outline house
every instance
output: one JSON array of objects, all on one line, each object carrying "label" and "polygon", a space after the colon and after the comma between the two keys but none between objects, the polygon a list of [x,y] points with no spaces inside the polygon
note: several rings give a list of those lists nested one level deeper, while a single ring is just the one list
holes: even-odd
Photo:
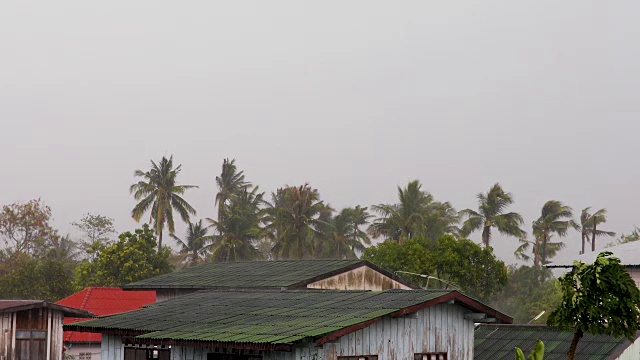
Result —
[{"label": "house", "polygon": [[124,290],[155,290],[158,302],[205,289],[258,289],[262,290],[301,289],[369,290],[381,291],[391,289],[413,289],[418,288],[391,273],[367,261],[361,260],[296,260],[294,261],[261,261],[245,262],[211,263],[204,264],[136,282],[124,286]]},{"label": "house", "polygon": [[[520,347],[527,356],[534,347],[536,339],[542,340],[545,345],[544,360],[565,360],[573,337],[573,332],[560,330],[556,328],[542,325],[509,325],[483,324],[478,326],[475,332],[475,360],[512,360],[515,356],[515,347]],[[635,360],[640,359],[640,332],[633,343],[622,337],[617,339],[607,335],[599,335],[585,334],[577,345],[576,359],[603,360]]]},{"label": "house", "polygon": [[[85,289],[59,301],[55,304],[88,311],[99,316],[109,315],[126,312],[137,309],[145,305],[155,303],[156,296],[154,291],[124,291],[119,288],[89,287]],[[63,337],[64,342],[66,349],[66,354],[74,356],[77,360],[100,360],[100,350],[102,334],[85,332],[65,331]],[[64,324],[69,324],[87,319],[71,317],[64,317]]]},{"label": "house", "polygon": [[594,252],[589,252],[579,255],[562,257],[545,266],[549,268],[562,268],[569,269],[573,267],[573,261],[580,261],[586,264],[593,264],[600,252],[605,251],[612,252],[614,256],[621,260],[621,265],[626,267],[627,271],[635,282],[640,286],[640,242],[631,242],[610,247]]},{"label": "house", "polygon": [[139,310],[89,321],[65,325],[66,330],[94,332],[102,332],[102,360],[158,359],[165,360],[252,360],[256,359],[359,360],[411,359],[430,360],[473,359],[474,322],[487,321],[511,323],[511,318],[477,301],[455,291],[410,290],[365,291],[355,290],[241,290],[204,290],[147,306]]},{"label": "house", "polygon": [[80,318],[92,317],[94,315],[84,310],[75,309],[39,300],[0,300],[0,360],[63,360],[63,317],[68,316]]}]

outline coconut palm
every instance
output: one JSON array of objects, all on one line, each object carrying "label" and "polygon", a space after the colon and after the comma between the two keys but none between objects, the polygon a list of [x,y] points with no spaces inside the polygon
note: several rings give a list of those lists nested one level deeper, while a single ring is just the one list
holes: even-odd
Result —
[{"label": "coconut palm", "polygon": [[238,172],[235,163],[235,159],[229,160],[228,158],[223,160],[222,169],[220,176],[216,176],[215,180],[219,190],[215,198],[216,205],[218,209],[218,221],[221,221],[227,211],[228,202],[230,201],[231,197],[240,192],[241,190],[251,186],[251,182],[246,182],[243,171]]},{"label": "coconut palm", "polygon": [[325,213],[329,218],[325,220],[327,225],[322,226],[322,232],[321,241],[318,242],[318,247],[317,251],[323,258],[346,259],[356,259],[358,253],[362,253],[365,249],[365,245],[370,245],[371,243],[369,238],[365,232],[359,229],[359,226],[365,224],[370,215],[368,214],[367,209],[359,206],[353,208],[343,208],[340,213],[332,217],[327,213]]},{"label": "coconut palm", "polygon": [[169,235],[180,245],[181,262],[186,262],[187,266],[195,265],[206,260],[208,253],[207,243],[212,240],[212,236],[208,235],[207,227],[203,226],[202,219],[194,223],[189,222],[184,240],[179,238],[173,234]]},{"label": "coconut palm", "polygon": [[461,232],[461,236],[465,237],[477,230],[482,229],[482,242],[486,248],[490,245],[493,227],[503,235],[513,236],[520,238],[524,237],[525,231],[520,228],[524,223],[522,216],[514,212],[506,212],[507,208],[514,203],[511,193],[505,192],[499,183],[495,183],[486,194],[480,192],[477,196],[478,202],[478,211],[467,209],[461,211],[460,214],[467,218],[463,224]]},{"label": "coconut palm", "polygon": [[[572,208],[563,204],[559,201],[555,200],[550,200],[544,204],[541,211],[541,215],[537,220],[533,222],[533,229],[534,235],[540,244],[540,264],[546,264],[548,259],[552,257],[555,253],[554,249],[550,247],[551,239],[554,234],[560,237],[565,237],[568,233],[569,229],[573,228],[579,230],[579,225],[573,219]],[[564,247],[564,243],[558,242],[563,245],[556,245],[556,247]]]},{"label": "coconut palm", "polygon": [[326,218],[334,211],[321,200],[318,191],[307,184],[298,187],[286,186],[272,194],[272,203],[268,206],[266,219],[270,236],[274,244],[272,249],[274,257],[282,259],[305,259],[317,257],[316,250],[318,242],[322,235],[321,228],[327,224]]},{"label": "coconut palm", "polygon": [[265,230],[262,225],[265,211],[262,207],[265,203],[263,199],[264,193],[259,192],[258,187],[244,187],[237,192],[232,194],[225,205],[225,213],[222,219],[216,220],[208,219],[217,234],[213,236],[213,240],[210,246],[211,256],[214,261],[219,262],[253,260],[260,258],[261,254],[256,247],[256,243],[266,236]]},{"label": "coconut palm", "polygon": [[[557,253],[559,251],[565,247],[564,243],[560,241],[556,242],[553,241],[553,235],[550,235],[547,239],[546,243],[544,243],[544,237],[539,229],[534,228],[533,233],[534,239],[530,240],[525,237],[520,239],[520,245],[514,253],[516,258],[528,261],[533,259],[534,264],[537,268],[543,264],[543,251],[545,254],[545,258],[548,259],[553,258]],[[531,247],[531,256],[528,252]]]},{"label": "coconut palm", "polygon": [[380,215],[368,228],[369,235],[376,237],[382,236],[389,240],[400,242],[417,236],[424,236],[433,239],[447,233],[455,233],[457,229],[456,225],[459,221],[458,215],[449,203],[436,202],[431,194],[421,189],[422,185],[416,180],[408,183],[405,188],[398,187],[398,204],[381,204],[372,206],[372,210]]},{"label": "coconut palm", "polygon": [[187,189],[194,188],[198,186],[190,185],[176,185],[176,179],[181,170],[181,165],[173,168],[173,159],[172,156],[168,159],[164,156],[158,164],[152,160],[150,170],[146,172],[140,170],[136,170],[134,175],[143,179],[131,185],[130,192],[134,194],[134,198],[139,201],[132,210],[132,217],[138,222],[148,210],[150,215],[149,223],[154,225],[155,231],[158,236],[158,247],[162,248],[162,239],[163,229],[167,224],[170,235],[175,232],[175,224],[173,215],[173,211],[176,211],[184,222],[189,222],[189,217],[196,214],[195,209],[181,197]]},{"label": "coconut palm", "polygon": [[615,232],[598,229],[598,226],[606,222],[607,221],[606,217],[607,211],[603,208],[591,214],[589,212],[591,208],[589,207],[583,209],[581,215],[581,224],[582,246],[581,254],[585,253],[585,242],[591,242],[592,252],[595,251],[596,236],[597,237],[607,236],[612,237],[616,235]]}]

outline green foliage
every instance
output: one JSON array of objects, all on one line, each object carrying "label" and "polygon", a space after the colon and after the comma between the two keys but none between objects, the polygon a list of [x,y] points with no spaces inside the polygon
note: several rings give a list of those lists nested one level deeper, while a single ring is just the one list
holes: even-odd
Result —
[{"label": "green foliage", "polygon": [[552,242],[554,236],[562,237],[566,236],[571,228],[579,230],[580,226],[573,220],[573,215],[572,208],[563,204],[559,201],[555,200],[550,200],[545,203],[542,208],[540,217],[532,224],[534,240],[528,240],[522,237],[520,247],[515,251],[516,257],[526,260],[532,258],[527,254],[530,247],[532,251],[534,266],[540,266],[548,263],[548,260],[555,256],[557,252],[566,246],[562,241]]},{"label": "green foliage", "polygon": [[75,285],[79,289],[89,286],[121,286],[128,283],[171,272],[172,268],[168,260],[171,251],[166,247],[156,251],[156,239],[152,230],[145,224],[142,229],[136,229],[134,233],[126,232],[120,235],[118,241],[108,246],[97,243],[93,243],[93,261],[85,260],[79,265]]},{"label": "green foliage", "polygon": [[606,247],[609,247],[623,244],[640,240],[640,228],[636,226],[635,226],[633,231],[629,234],[621,234],[621,235],[615,242],[606,244]]},{"label": "green foliage", "polygon": [[320,228],[321,232],[317,246],[317,252],[321,258],[344,259],[356,259],[357,255],[365,250],[365,245],[371,245],[370,240],[366,233],[359,228],[367,222],[367,218],[372,217],[368,214],[367,209],[357,206],[354,208],[344,208],[339,213],[332,217],[330,213],[322,213],[326,217],[320,220],[324,222]]},{"label": "green foliage", "polygon": [[73,293],[74,289],[72,282],[77,263],[72,259],[61,256],[57,249],[49,249],[39,259],[24,252],[16,252],[0,251],[0,299],[39,299],[51,301],[56,301]]},{"label": "green foliage", "polygon": [[173,210],[177,212],[183,221],[188,223],[190,215],[196,215],[195,209],[181,197],[187,189],[198,187],[191,185],[176,185],[176,179],[181,170],[181,165],[173,168],[173,156],[168,159],[164,156],[158,164],[151,160],[152,168],[146,172],[139,170],[135,170],[134,176],[144,178],[130,186],[130,191],[138,202],[132,210],[132,217],[138,222],[148,210],[150,213],[150,223],[153,223],[155,231],[158,236],[158,249],[162,249],[162,234],[164,226],[167,225],[170,234],[175,233],[175,224],[173,216]]},{"label": "green foliage", "polygon": [[178,259],[178,263],[184,266],[192,266],[200,263],[206,261],[209,254],[207,243],[212,240],[212,236],[208,235],[207,227],[203,227],[202,220],[195,223],[189,223],[184,240],[174,235],[169,235],[177,242],[180,247]]},{"label": "green foliage", "polygon": [[401,242],[414,237],[425,237],[434,239],[444,234],[458,234],[459,216],[451,204],[447,202],[436,202],[431,194],[422,190],[422,185],[416,180],[411,182],[404,188],[398,187],[398,204],[381,204],[372,206],[372,210],[380,215],[368,228],[369,233],[373,238],[382,236],[387,240]]},{"label": "green foliage", "polygon": [[[443,281],[429,279],[429,288],[446,288],[452,285],[459,288],[468,295],[476,297],[482,300],[488,300],[504,287],[507,282],[507,269],[503,262],[496,258],[491,247],[482,247],[467,239],[457,239],[451,235],[443,235],[433,242],[423,238],[412,238],[400,244],[391,242],[384,242],[365,250],[362,258],[370,261],[391,271],[403,271],[432,276]],[[425,287],[427,280],[422,278],[413,278],[407,277],[408,281],[419,282]]]},{"label": "green foliage", "polygon": [[526,232],[520,228],[524,223],[522,216],[514,212],[505,212],[508,207],[513,204],[513,198],[511,193],[505,192],[498,182],[485,194],[481,193],[477,194],[478,202],[478,211],[467,209],[460,211],[461,215],[467,217],[461,230],[461,236],[465,237],[477,230],[482,229],[482,241],[485,246],[489,246],[491,238],[491,229],[496,228],[500,234],[522,238]]},{"label": "green foliage", "polygon": [[640,291],[633,280],[617,258],[611,256],[611,252],[601,252],[593,264],[586,264],[579,262],[574,262],[574,270],[560,278],[562,293],[562,304],[550,314],[547,324],[551,326],[555,325],[564,330],[574,330],[574,341],[569,352],[569,360],[573,359],[578,342],[584,333],[611,335],[615,337],[624,336],[633,341],[637,330],[640,329]]},{"label": "green foliage", "polygon": [[606,209],[600,209],[593,213],[590,213],[590,207],[587,208],[583,209],[581,213],[580,223],[582,241],[581,246],[581,253],[585,253],[586,249],[585,248],[586,243],[591,243],[592,247],[592,251],[595,251],[597,237],[607,236],[611,237],[615,236],[616,232],[602,230],[597,227],[607,221],[606,213],[607,214]]},{"label": "green foliage", "polygon": [[[533,360],[543,360],[544,356],[544,344],[541,340],[537,340],[534,348],[528,357],[528,359]],[[520,348],[516,347],[516,360],[525,360],[525,358],[524,354]]]},{"label": "green foliage", "polygon": [[535,321],[537,323],[544,323],[547,317],[561,302],[561,291],[557,279],[553,278],[549,270],[543,267],[529,266],[510,266],[508,269],[508,283],[496,297],[491,301],[491,305],[502,312],[508,314],[514,318],[514,323],[528,323],[535,317],[543,311],[545,312],[541,318]]},{"label": "green foliage", "polygon": [[321,200],[317,189],[312,188],[307,184],[298,187],[286,186],[277,190],[277,192],[272,194],[272,202],[267,209],[267,215],[265,219],[268,225],[269,236],[273,239],[274,245],[272,251],[274,256],[278,259],[309,259],[318,257],[317,250],[322,234],[322,227],[327,225],[326,219],[330,217],[333,210]]}]

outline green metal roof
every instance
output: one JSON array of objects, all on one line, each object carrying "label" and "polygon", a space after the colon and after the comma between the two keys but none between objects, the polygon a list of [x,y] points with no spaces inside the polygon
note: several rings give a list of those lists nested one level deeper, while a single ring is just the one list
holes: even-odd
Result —
[{"label": "green metal roof", "polygon": [[[544,360],[565,360],[574,332],[562,331],[556,328],[539,325],[480,325],[475,331],[475,360],[496,360],[505,359],[512,360],[515,356],[515,347],[520,347],[526,355],[530,353],[538,339],[542,340],[545,345]],[[575,360],[605,360],[614,354],[618,354],[632,344],[625,338],[614,338],[610,336],[585,334],[578,344]]]},{"label": "green metal roof", "polygon": [[[453,292],[446,290],[390,290],[383,292],[355,291],[313,290],[252,291],[248,290],[205,290],[151,305],[135,311],[104,317],[94,320],[65,325],[65,330],[100,332],[112,332],[131,335],[138,334],[137,339],[246,343],[291,344],[302,339],[323,336],[353,325],[359,324],[417,305],[439,298]],[[454,291],[456,296],[464,296]]]},{"label": "green metal roof", "polygon": [[[297,285],[303,285],[312,280],[329,276],[361,266],[366,265],[382,272],[386,275],[395,278],[393,275],[368,262],[361,260],[297,260],[293,261],[262,261],[244,262],[212,263],[204,264],[132,283],[124,286],[125,289],[193,288],[197,289],[218,288],[272,288],[276,289],[290,287]],[[396,278],[400,282],[404,282]]]}]

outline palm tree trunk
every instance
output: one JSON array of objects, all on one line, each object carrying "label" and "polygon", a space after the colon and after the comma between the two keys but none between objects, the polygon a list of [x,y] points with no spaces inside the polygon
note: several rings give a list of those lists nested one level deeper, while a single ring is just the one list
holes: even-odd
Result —
[{"label": "palm tree trunk", "polygon": [[490,242],[491,234],[491,230],[490,226],[486,226],[483,228],[482,239],[483,243],[485,247],[488,247]]},{"label": "palm tree trunk", "polygon": [[581,329],[577,329],[574,334],[570,347],[568,354],[567,360],[574,360],[577,347],[579,340],[583,337],[583,333]]},{"label": "palm tree trunk", "polygon": [[162,247],[162,228],[159,229],[158,238],[158,249],[159,251]]},{"label": "palm tree trunk", "polygon": [[548,234],[548,230],[545,229],[543,232],[543,236],[542,253],[541,262],[543,266],[546,262],[546,251]]},{"label": "palm tree trunk", "polygon": [[581,253],[579,254],[584,254],[585,252],[585,247],[586,237],[585,237],[586,235],[583,230],[582,235],[582,242]]},{"label": "palm tree trunk", "polygon": [[596,231],[597,233],[596,225],[597,227],[596,222],[594,218],[593,230],[592,235],[592,252],[595,252],[596,240]]}]

